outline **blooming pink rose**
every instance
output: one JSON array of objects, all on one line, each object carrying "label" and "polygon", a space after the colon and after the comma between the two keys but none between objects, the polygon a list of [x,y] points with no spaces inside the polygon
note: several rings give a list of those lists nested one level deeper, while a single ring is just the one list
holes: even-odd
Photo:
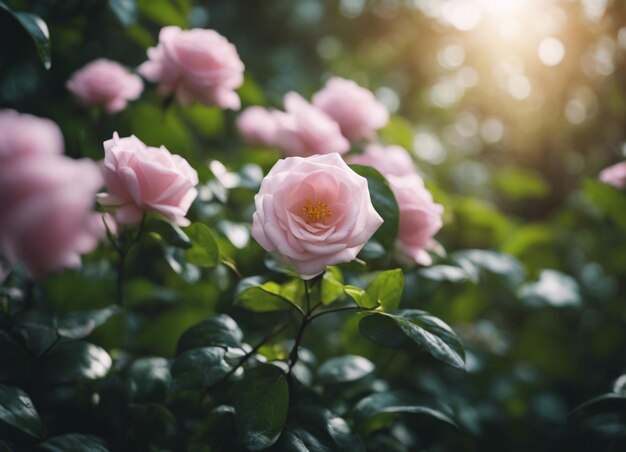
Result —
[{"label": "blooming pink rose", "polygon": [[246,142],[253,145],[268,146],[273,146],[275,142],[275,135],[277,124],[275,113],[264,108],[255,106],[244,110],[237,120],[237,126],[242,136]]},{"label": "blooming pink rose", "polygon": [[602,182],[609,184],[619,189],[626,189],[626,161],[624,161],[611,166],[605,169],[601,172],[599,177]]},{"label": "blooming pink rose", "polygon": [[276,121],[276,129],[274,135],[274,144],[287,156],[308,156],[317,154],[344,153],[349,150],[350,144],[342,135],[338,124],[323,112],[312,105],[295,92],[286,93],[284,101],[286,113],[274,112],[274,117]]},{"label": "blooming pink rose", "polygon": [[312,101],[315,106],[323,111],[338,123],[344,136],[353,142],[362,140],[371,141],[376,138],[376,130],[385,127],[389,120],[389,113],[386,107],[374,97],[370,91],[360,86],[353,81],[333,76],[327,83],[325,87],[314,95]]},{"label": "blooming pink rose", "polygon": [[79,70],[75,72],[67,83],[67,87],[85,106],[101,106],[109,113],[119,112],[125,109],[129,101],[139,98],[143,90],[143,82],[139,76],[131,73],[128,69],[117,62],[102,58],[89,63]]},{"label": "blooming pink rose", "polygon": [[103,205],[117,207],[116,220],[122,224],[135,224],[140,222],[145,211],[155,211],[181,226],[185,226],[191,223],[184,217],[197,195],[198,174],[183,157],[171,154],[165,147],[156,148],[147,146],[135,136],[121,138],[115,132],[113,138],[104,142],[105,157],[104,162],[104,176],[108,193],[99,194],[99,202]]},{"label": "blooming pink rose", "polygon": [[391,175],[387,177],[391,188],[394,193],[400,212],[400,220],[396,247],[401,255],[407,255],[416,262],[423,265],[432,265],[432,257],[425,251],[432,247],[432,239],[442,226],[443,206],[435,203],[430,192],[425,187],[422,179],[416,175],[400,177]]},{"label": "blooming pink rose", "polygon": [[92,212],[96,193],[103,183],[97,165],[88,160],[76,161],[62,156],[48,155],[20,159],[8,165],[0,165],[0,252],[11,262],[22,261],[37,279],[50,272],[66,267],[80,267],[80,254],[91,251],[103,235],[100,215]]},{"label": "blooming pink rose", "polygon": [[265,177],[255,198],[256,211],[253,215],[252,236],[269,252],[277,252],[287,258],[296,268],[304,279],[310,279],[323,272],[326,266],[352,261],[367,241],[381,225],[383,220],[374,209],[370,197],[367,180],[350,169],[337,153],[304,158],[294,157],[279,160]]},{"label": "blooming pink rose", "polygon": [[62,155],[64,146],[62,133],[59,128],[53,121],[26,114],[20,114],[13,110],[0,110],[0,167],[19,159],[33,156],[52,155]]},{"label": "blooming pink rose", "polygon": [[240,59],[235,46],[223,36],[213,30],[199,29],[183,30],[175,26],[168,26],[161,29],[157,47],[148,49],[148,61],[139,66],[139,72],[148,80],[159,83],[159,91],[163,96],[174,92],[180,104],[187,105],[196,100],[207,104],[235,110],[240,109],[240,99],[234,90],[243,84],[244,64]]},{"label": "blooming pink rose", "polygon": [[412,159],[406,150],[400,146],[394,145],[384,147],[378,144],[372,144],[367,146],[362,154],[351,156],[346,160],[351,163],[373,167],[386,177],[389,176],[407,176],[417,174],[416,168]]}]

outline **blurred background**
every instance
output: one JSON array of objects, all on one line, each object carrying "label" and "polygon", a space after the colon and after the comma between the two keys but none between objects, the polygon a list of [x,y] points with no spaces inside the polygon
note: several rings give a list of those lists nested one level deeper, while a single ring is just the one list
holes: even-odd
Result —
[{"label": "blurred background", "polygon": [[[458,414],[461,432],[447,433],[428,450],[577,450],[618,448],[624,442],[623,410],[593,425],[573,425],[568,413],[582,402],[609,391],[626,366],[626,214],[614,194],[604,192],[593,180],[601,169],[626,158],[626,4],[620,0],[247,0],[210,1],[174,0],[16,0],[6,2],[16,11],[30,11],[46,21],[51,37],[51,69],[45,70],[28,35],[5,14],[0,14],[0,106],[52,118],[63,128],[68,155],[101,159],[101,142],[118,129],[121,135],[133,133],[149,144],[163,144],[194,162],[207,186],[195,216],[213,223],[223,213],[208,202],[216,197],[214,179],[231,189],[230,221],[250,221],[246,203],[253,194],[224,181],[224,175],[251,162],[266,170],[278,156],[276,151],[245,148],[233,126],[237,114],[195,105],[187,110],[174,106],[164,113],[153,89],[147,88],[144,98],[116,117],[104,117],[78,107],[63,86],[71,73],[96,57],[108,57],[132,68],[145,61],[145,49],[156,44],[159,29],[165,25],[214,28],[235,44],[246,67],[246,82],[239,91],[244,105],[281,106],[283,94],[294,89],[309,98],[332,74],[349,78],[372,90],[394,115],[381,140],[404,146],[412,153],[436,199],[446,207],[446,224],[438,238],[449,253],[478,248],[489,251],[478,256],[456,255],[457,263],[469,258],[480,271],[479,281],[420,270],[408,271],[405,305],[429,310],[455,327],[467,345],[469,373],[465,374],[425,361],[397,358],[385,369],[389,377],[445,400]],[[189,286],[180,278],[165,284],[189,303],[173,307],[171,293],[158,288],[159,273],[140,269],[135,291],[137,303],[160,303],[170,309],[157,314],[146,307],[138,321],[149,324],[136,346],[145,353],[171,354],[179,334],[202,315],[221,310],[216,288],[200,282]],[[89,291],[66,274],[50,280],[43,290],[63,308],[88,303]],[[344,351],[371,356],[381,351],[364,349],[352,336],[355,325],[341,328],[317,345],[338,340]],[[243,227],[241,247],[229,245],[243,272],[260,251],[247,249],[249,237]],[[111,345],[114,335],[101,333],[101,342]],[[381,450],[406,450],[386,444]],[[214,159],[226,166],[204,164]]]}]

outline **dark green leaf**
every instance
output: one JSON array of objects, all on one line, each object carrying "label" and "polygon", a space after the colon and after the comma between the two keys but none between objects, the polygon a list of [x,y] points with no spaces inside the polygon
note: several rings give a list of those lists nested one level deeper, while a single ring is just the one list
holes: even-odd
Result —
[{"label": "dark green leaf", "polygon": [[127,436],[129,444],[125,450],[144,450],[148,451],[157,450],[161,451],[166,450],[173,450],[178,446],[177,427],[177,421],[173,414],[164,406],[160,404],[150,403],[146,404],[134,404],[129,407],[129,415],[126,419]]},{"label": "dark green leaf", "polygon": [[367,179],[369,191],[373,206],[380,216],[383,218],[384,222],[374,235],[373,239],[384,246],[387,251],[392,251],[394,247],[394,243],[398,232],[399,222],[399,209],[394,195],[385,178],[377,171],[370,167],[358,165],[349,165],[355,172]]},{"label": "dark green leaf", "polygon": [[324,305],[328,305],[336,301],[339,297],[343,295],[344,288],[343,283],[343,276],[340,269],[334,266],[329,266],[323,276],[321,287],[321,300]]},{"label": "dark green leaf", "polygon": [[21,12],[14,12],[2,1],[0,1],[0,8],[8,12],[11,16],[15,18],[29,35],[35,45],[39,58],[46,69],[50,69],[51,65],[51,60],[50,41],[48,28],[45,22],[39,17],[33,14]]},{"label": "dark green leaf", "polygon": [[511,286],[516,287],[524,281],[525,274],[524,269],[519,261],[510,255],[487,250],[473,249],[458,251],[452,254],[452,259],[471,276],[473,280],[478,280],[483,272],[499,276],[505,279]]},{"label": "dark green leaf", "polygon": [[195,223],[184,229],[186,233],[192,241],[192,247],[186,250],[185,255],[187,262],[191,264],[206,267],[213,267],[219,263],[220,256],[218,244],[210,229],[202,223]]},{"label": "dark green leaf", "polygon": [[235,450],[236,430],[236,417],[234,408],[225,405],[215,408],[203,422],[198,427],[194,432],[190,440],[189,447],[189,452],[224,451]]},{"label": "dark green leaf", "polygon": [[399,306],[404,285],[404,276],[401,269],[395,269],[382,272],[376,276],[368,286],[364,298],[361,302],[362,307],[371,308],[381,305],[384,310],[388,310],[397,309]]},{"label": "dark green leaf", "polygon": [[332,358],[323,363],[319,368],[317,372],[317,377],[319,381],[325,384],[345,383],[358,380],[371,374],[375,369],[374,363],[363,357],[354,355],[348,355],[339,357]]},{"label": "dark green leaf", "polygon": [[192,244],[191,240],[181,228],[169,222],[162,220],[155,220],[149,222],[148,230],[170,246],[179,248],[188,249],[192,247]]},{"label": "dark green leaf", "polygon": [[4,331],[0,330],[0,381],[4,381],[13,378],[29,374],[31,359],[27,352],[7,333]]},{"label": "dark green leaf", "polygon": [[391,426],[394,420],[399,416],[411,414],[428,416],[457,427],[455,423],[448,414],[444,413],[441,408],[435,407],[430,404],[420,403],[413,394],[403,391],[389,391],[391,392],[376,393],[366,397],[358,402],[355,408],[354,413],[355,420],[360,429],[367,432],[383,428],[387,428]]},{"label": "dark green leaf", "polygon": [[235,321],[229,316],[225,314],[220,314],[195,325],[185,331],[179,340],[177,347],[177,353],[179,354],[185,351],[196,348],[217,346],[224,347],[239,347],[243,338],[243,333]]},{"label": "dark green leaf", "polygon": [[570,418],[571,420],[594,416],[599,414],[608,413],[626,413],[626,396],[615,393],[608,393],[595,397],[576,407],[570,414]]},{"label": "dark green leaf", "polygon": [[103,309],[79,312],[75,312],[64,315],[58,320],[57,331],[60,336],[72,339],[81,339],[88,336],[94,329],[103,324],[112,316],[120,312],[121,308],[115,304]]},{"label": "dark green leaf", "polygon": [[422,269],[418,271],[419,276],[426,279],[436,281],[446,281],[454,283],[467,281],[472,279],[470,275],[462,268],[449,265],[436,265]]},{"label": "dark green leaf", "polygon": [[403,310],[390,313],[376,311],[360,320],[359,329],[364,336],[373,342],[384,347],[398,348],[402,346],[404,342],[401,337],[401,333],[410,339],[433,356],[455,367],[464,369],[465,367],[463,347],[459,339],[451,328],[441,320],[423,311],[415,310]]},{"label": "dark green leaf", "polygon": [[137,4],[135,0],[108,0],[108,5],[110,9],[113,13],[121,25],[125,27],[129,27],[135,23],[137,19],[138,15],[138,9]]},{"label": "dark green leaf", "polygon": [[29,396],[19,388],[11,386],[0,385],[0,421],[18,429],[32,436],[37,437],[43,436],[44,429],[38,414]]},{"label": "dark green leaf", "polygon": [[111,358],[105,350],[95,345],[86,342],[74,341],[62,341],[53,347],[42,360],[39,370],[36,374],[47,384],[67,383],[85,379],[90,380],[104,377],[108,372],[111,366],[112,362]]},{"label": "dark green leaf", "polygon": [[82,452],[86,451],[93,452],[108,452],[109,450],[106,446],[105,442],[96,436],[74,433],[51,437],[38,445],[38,449],[53,452]]},{"label": "dark green leaf", "polygon": [[225,360],[225,349],[218,347],[205,347],[189,350],[179,355],[175,360],[172,366],[172,373],[174,390],[178,391],[189,389],[204,388],[212,385],[216,383],[227,375],[231,368]]},{"label": "dark green leaf", "polygon": [[242,380],[235,385],[232,392],[233,404],[237,414],[237,421],[238,433],[244,446],[250,450],[260,450],[268,447],[275,443],[282,431],[286,420],[289,403],[289,391],[287,381],[281,369],[275,366],[267,364],[263,364],[248,371]]},{"label": "dark green leaf", "polygon": [[128,388],[131,398],[138,403],[155,402],[161,402],[165,400],[168,394],[171,382],[170,364],[165,358],[155,357],[143,357],[134,361],[129,370],[128,375]]},{"label": "dark green leaf", "polygon": [[200,278],[201,274],[200,269],[196,266],[187,262],[184,250],[173,246],[168,246],[163,243],[163,249],[165,258],[168,263],[174,272],[180,276],[183,280],[189,284],[196,283]]}]

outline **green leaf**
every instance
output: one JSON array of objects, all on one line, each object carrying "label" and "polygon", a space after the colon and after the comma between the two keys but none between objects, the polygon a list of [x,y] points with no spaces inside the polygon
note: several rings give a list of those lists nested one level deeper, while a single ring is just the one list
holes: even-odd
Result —
[{"label": "green leaf", "polygon": [[493,251],[477,249],[457,251],[451,255],[453,261],[466,271],[476,281],[480,279],[482,273],[497,275],[507,281],[511,286],[516,287],[524,281],[525,275],[524,269],[519,261],[510,255]]},{"label": "green leaf", "polygon": [[329,384],[346,383],[358,380],[371,374],[375,369],[374,363],[363,357],[354,355],[349,355],[332,358],[326,361],[320,366],[317,372],[317,379],[324,384]]},{"label": "green leaf", "polygon": [[402,310],[389,313],[377,311],[361,319],[359,326],[360,333],[373,342],[383,347],[400,348],[407,342],[403,340],[402,334],[408,338],[435,357],[455,367],[465,369],[464,350],[460,340],[451,328],[441,320],[423,311],[410,309],[412,310]]},{"label": "green leaf", "polygon": [[385,178],[377,171],[371,167],[359,165],[350,165],[351,168],[358,174],[366,178],[368,182],[368,186],[371,199],[373,205],[378,214],[383,218],[384,222],[374,235],[373,240],[383,245],[386,250],[390,252],[394,249],[394,245],[399,226],[399,209],[394,195]]},{"label": "green leaf", "polygon": [[190,438],[189,447],[189,452],[223,451],[236,450],[234,443],[236,439],[236,415],[233,407],[222,405],[212,410],[208,417],[198,426]]},{"label": "green leaf", "polygon": [[368,308],[364,304],[363,300],[365,297],[365,290],[362,289],[356,286],[348,285],[344,285],[344,293],[354,300],[358,306]]},{"label": "green leaf", "polygon": [[570,419],[577,419],[594,416],[599,414],[610,413],[626,413],[626,396],[622,394],[612,393],[608,393],[593,398],[574,408],[570,414]]},{"label": "green leaf", "polygon": [[[288,298],[291,291],[286,291],[284,287],[277,283],[272,281],[265,282],[263,283],[261,278],[257,277],[250,277],[240,281],[234,301],[235,305],[239,306],[254,312],[269,312],[289,309],[293,307],[301,309],[295,302]],[[291,287],[286,288],[291,290]]]},{"label": "green leaf", "polygon": [[210,229],[202,223],[195,223],[184,229],[192,242],[192,247],[186,250],[185,255],[187,262],[194,265],[209,267],[213,267],[219,263],[220,256],[218,244]]},{"label": "green leaf", "polygon": [[128,372],[128,390],[131,397],[136,403],[160,402],[164,401],[167,397],[171,383],[170,365],[167,359],[159,357],[143,357],[134,361]]},{"label": "green leaf", "polygon": [[214,346],[223,347],[240,347],[243,337],[243,333],[235,321],[229,316],[225,314],[220,314],[197,324],[186,330],[180,338],[177,347],[177,355],[195,348],[210,347]]},{"label": "green leaf", "polygon": [[168,245],[179,248],[188,249],[192,247],[192,243],[191,240],[181,228],[167,221],[161,220],[154,221],[151,221],[147,229],[154,235],[156,235],[157,240],[160,239]]},{"label": "green leaf", "polygon": [[456,266],[446,265],[437,265],[425,268],[418,271],[418,275],[423,278],[434,281],[446,281],[456,283],[468,281],[472,280],[471,275],[467,273],[464,269]]},{"label": "green leaf", "polygon": [[17,20],[24,29],[29,35],[35,45],[39,58],[46,69],[50,69],[51,65],[51,56],[49,32],[46,23],[39,17],[33,14],[21,12],[14,12],[2,1],[0,1],[0,8],[8,12],[13,18]]},{"label": "green leaf", "polygon": [[382,272],[376,276],[368,286],[364,298],[361,302],[361,306],[367,308],[373,308],[380,305],[386,310],[398,309],[402,295],[404,284],[404,276],[401,269],[395,269]]},{"label": "green leaf", "polygon": [[38,370],[35,374],[39,376],[46,384],[54,384],[74,382],[78,380],[90,380],[102,378],[107,374],[112,364],[111,358],[105,350],[98,346],[86,342],[76,341],[62,341],[53,347],[46,355],[43,359]]},{"label": "green leaf", "polygon": [[358,427],[362,431],[369,432],[384,428],[390,428],[396,418],[406,415],[425,415],[456,427],[456,425],[449,415],[444,413],[440,408],[427,404],[422,403],[411,393],[404,391],[390,391],[388,392],[376,393],[361,399],[354,409],[354,417]]},{"label": "green leaf", "polygon": [[585,196],[595,207],[599,209],[623,230],[626,231],[626,194],[613,186],[606,184],[596,180],[586,180],[583,187]]},{"label": "green leaf", "polygon": [[407,149],[413,149],[413,126],[410,121],[400,116],[392,116],[389,121],[386,127],[380,131],[381,138],[389,144],[399,145]]},{"label": "green leaf", "polygon": [[103,309],[69,313],[61,317],[58,321],[57,331],[60,336],[72,339],[81,339],[86,337],[93,332],[93,330],[102,325],[110,318],[121,311],[120,307],[115,304]]},{"label": "green leaf", "polygon": [[32,359],[29,355],[9,334],[0,329],[0,381],[3,381],[26,375],[30,372]]},{"label": "green leaf", "polygon": [[38,449],[53,452],[82,452],[86,451],[93,452],[109,452],[105,442],[96,436],[74,433],[70,433],[50,438],[38,445]]},{"label": "green leaf", "polygon": [[494,175],[494,181],[497,188],[509,199],[513,201],[531,199],[539,199],[545,197],[550,191],[550,186],[544,176],[537,172],[530,170],[517,167],[505,167],[497,170]]},{"label": "green leaf", "polygon": [[196,266],[187,262],[184,250],[173,246],[162,245],[164,256],[171,269],[183,279],[186,283],[191,284],[198,282],[201,276],[200,269]]},{"label": "green leaf", "polygon": [[520,288],[519,293],[520,298],[530,305],[548,305],[556,307],[579,306],[582,304],[582,298],[580,292],[580,288],[576,280],[572,277],[555,270],[549,269],[541,271],[538,282],[529,282],[525,284]]},{"label": "green leaf", "polygon": [[172,366],[173,387],[175,391],[208,387],[216,383],[226,376],[231,371],[231,367],[225,360],[225,349],[218,347],[205,347],[189,350],[179,355],[175,360]]},{"label": "green leaf", "polygon": [[136,22],[138,15],[138,8],[137,4],[135,0],[108,0],[108,8],[112,11],[114,15],[121,25],[127,28],[134,24]]},{"label": "green leaf", "polygon": [[334,265],[326,268],[321,285],[321,300],[324,305],[328,305],[332,303],[342,296],[344,292],[343,280],[343,276],[340,269]]},{"label": "green leaf", "polygon": [[269,364],[262,364],[244,373],[244,378],[233,387],[232,396],[234,405],[237,415],[237,430],[243,444],[248,450],[261,450],[267,448],[276,442],[280,435],[286,422],[289,403],[289,391],[287,381],[281,369]]},{"label": "green leaf", "polygon": [[0,385],[0,421],[35,437],[42,437],[44,433],[44,429],[39,416],[29,396],[19,388],[11,386]]}]

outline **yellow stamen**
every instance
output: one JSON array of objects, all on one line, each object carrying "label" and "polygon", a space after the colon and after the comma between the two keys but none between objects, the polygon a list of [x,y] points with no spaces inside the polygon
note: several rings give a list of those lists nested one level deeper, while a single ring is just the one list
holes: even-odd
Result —
[{"label": "yellow stamen", "polygon": [[304,216],[307,223],[317,223],[326,219],[327,218],[333,216],[331,211],[326,204],[322,202],[318,202],[314,205],[311,200],[307,200],[302,210]]}]

